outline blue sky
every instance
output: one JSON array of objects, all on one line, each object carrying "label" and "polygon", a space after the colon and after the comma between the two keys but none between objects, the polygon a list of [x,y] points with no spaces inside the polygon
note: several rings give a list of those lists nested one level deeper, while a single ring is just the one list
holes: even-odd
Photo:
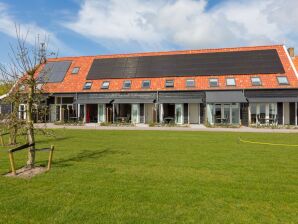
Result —
[{"label": "blue sky", "polygon": [[0,62],[8,62],[9,44],[15,43],[14,23],[19,24],[23,32],[29,29],[28,44],[32,44],[37,35],[49,37],[49,43],[51,51],[59,51],[59,56],[66,56],[89,55],[168,50],[227,47],[238,46],[280,44],[296,47],[298,43],[298,33],[297,29],[298,19],[298,0],[288,0],[286,5],[282,0],[155,0],[56,0],[0,0]]}]

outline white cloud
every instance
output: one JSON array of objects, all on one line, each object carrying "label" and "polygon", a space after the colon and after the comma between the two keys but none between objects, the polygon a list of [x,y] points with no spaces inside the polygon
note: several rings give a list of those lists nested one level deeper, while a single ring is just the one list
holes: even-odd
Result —
[{"label": "white cloud", "polygon": [[74,53],[74,51],[68,47],[61,41],[57,38],[55,34],[39,26],[35,23],[20,23],[13,17],[8,13],[9,9],[7,5],[0,2],[0,32],[1,32],[11,37],[16,38],[16,24],[20,29],[20,33],[24,38],[26,35],[26,40],[29,44],[34,45],[36,41],[36,39],[39,35],[41,42],[45,39],[47,39],[49,43],[49,46],[50,50],[55,51],[59,51],[61,50],[66,51],[70,53]]},{"label": "white cloud", "polygon": [[267,44],[285,43],[291,45],[298,44],[294,37],[298,36],[297,24],[298,24],[298,0],[287,0],[286,2],[282,0],[229,0],[221,3],[210,9],[207,9],[207,0],[131,0],[122,1],[116,0],[85,0],[81,5],[78,15],[74,16],[72,21],[64,22],[63,25],[68,28],[95,41],[111,47],[124,45],[125,46],[135,43],[148,50],[150,49],[154,50],[162,48],[165,46],[177,46],[180,48],[196,48],[219,47],[242,45]]}]

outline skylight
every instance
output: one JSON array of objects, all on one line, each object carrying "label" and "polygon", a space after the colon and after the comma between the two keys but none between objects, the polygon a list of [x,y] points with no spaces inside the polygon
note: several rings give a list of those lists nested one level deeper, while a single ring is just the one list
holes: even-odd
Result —
[{"label": "skylight", "polygon": [[209,86],[212,87],[218,87],[218,79],[216,78],[212,78],[210,79],[209,80]]},{"label": "skylight", "polygon": [[101,89],[109,89],[109,86],[110,82],[108,81],[104,81],[101,86]]},{"label": "skylight", "polygon": [[286,76],[278,76],[277,78],[279,85],[288,85],[289,84],[288,80]]},{"label": "skylight", "polygon": [[91,89],[92,83],[93,82],[86,82],[83,89],[88,90],[86,89]]}]

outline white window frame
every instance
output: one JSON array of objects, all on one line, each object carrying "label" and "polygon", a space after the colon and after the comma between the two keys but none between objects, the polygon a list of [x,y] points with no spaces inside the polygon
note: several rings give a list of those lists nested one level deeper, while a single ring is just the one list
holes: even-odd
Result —
[{"label": "white window frame", "polygon": [[[288,76],[277,76],[277,81],[279,85],[289,85],[289,81],[287,77]],[[281,79],[285,79],[287,81],[285,82],[281,82],[280,78]]]},{"label": "white window frame", "polygon": [[[226,86],[236,86],[236,82],[235,78],[226,78]],[[232,81],[233,83],[234,84],[229,84],[229,81]]]},{"label": "white window frame", "polygon": [[[190,88],[195,87],[195,79],[187,79],[185,82],[186,87]],[[192,82],[192,85],[188,85],[188,82]]]},{"label": "white window frame", "polygon": [[[209,81],[209,87],[218,87],[219,86],[219,82],[218,78],[210,78]],[[215,79],[217,84],[215,85],[213,85],[210,83],[215,82]]]},{"label": "white window frame", "polygon": [[[85,82],[83,89],[86,90],[87,90],[91,89],[92,85],[92,82]],[[90,84],[90,88],[89,86]]]},{"label": "white window frame", "polygon": [[[260,77],[251,77],[251,82],[252,86],[262,86],[262,81]],[[255,84],[257,83],[252,80],[257,79],[260,81],[258,83],[260,84]]]}]

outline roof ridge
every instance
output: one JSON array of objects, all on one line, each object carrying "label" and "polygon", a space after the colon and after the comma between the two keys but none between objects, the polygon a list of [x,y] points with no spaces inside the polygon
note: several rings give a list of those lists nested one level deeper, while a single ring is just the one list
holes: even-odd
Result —
[{"label": "roof ridge", "polygon": [[[263,48],[278,47],[282,47],[285,45],[281,44],[277,44],[273,45],[262,45],[242,46],[235,47],[215,48],[204,48],[198,49],[178,50],[158,51],[139,52],[127,53],[104,54],[94,55],[74,56],[69,56],[53,58],[49,58],[49,60],[59,60],[63,59],[65,60],[69,59],[84,58],[88,58],[105,57],[110,57],[108,56],[116,57],[118,56],[121,57],[125,56],[142,55],[144,56],[149,55],[147,56],[159,54],[178,53],[187,53],[191,54],[192,53],[210,51],[214,52],[218,51],[227,50],[245,49],[258,48]],[[257,50],[259,49],[254,49]]]}]

